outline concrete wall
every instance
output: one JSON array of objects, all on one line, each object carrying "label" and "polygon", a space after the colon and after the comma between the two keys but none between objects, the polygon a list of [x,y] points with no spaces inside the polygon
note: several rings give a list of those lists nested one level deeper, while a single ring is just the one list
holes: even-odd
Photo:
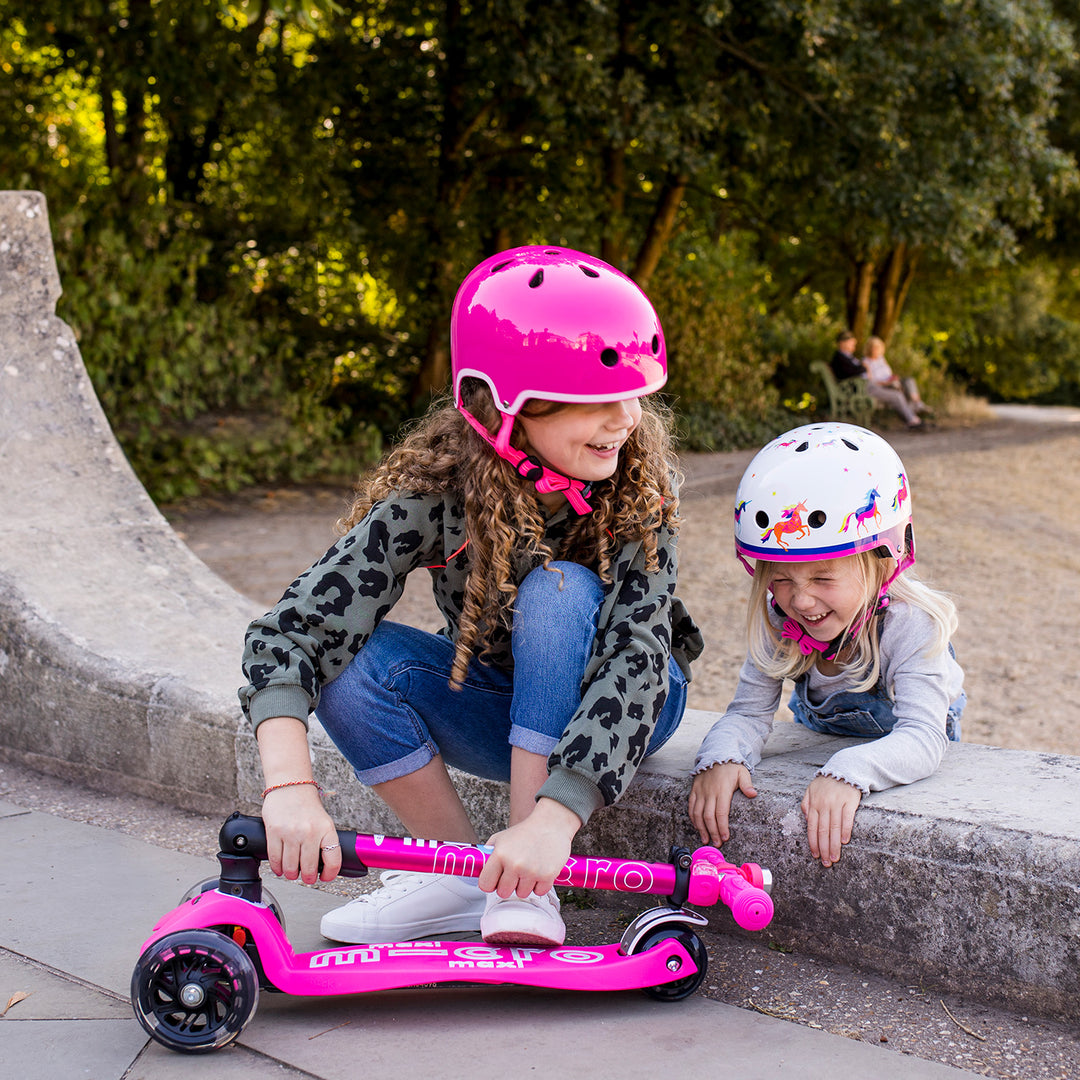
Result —
[{"label": "concrete wall", "polygon": [[38,767],[194,807],[224,807],[236,800],[235,739],[241,716],[236,701],[236,657],[253,607],[189,552],[151,502],[116,443],[89,381],[72,330],[54,315],[60,290],[43,195],[8,191],[0,195],[0,701],[4,749]]},{"label": "concrete wall", "polygon": [[[153,505],[123,458],[93,393],[71,331],[54,313],[60,290],[42,195],[8,191],[0,194],[0,754],[61,776],[208,812],[256,807],[262,784],[253,737],[242,719],[235,697],[242,632],[255,609],[191,555]],[[1050,1016],[1080,1019],[1080,759],[970,745],[952,746],[939,773],[919,784],[870,796],[858,813],[855,838],[837,867],[823,871],[808,857],[799,802],[807,782],[838,741],[780,724],[756,778],[759,797],[735,806],[729,859],[760,862],[774,870],[776,917],[766,936],[805,951]],[[689,764],[712,715],[691,712],[676,737],[643,768],[620,804],[596,814],[577,847],[597,855],[662,859],[673,841],[695,847],[685,814]],[[358,784],[316,723],[311,734],[316,774],[334,792],[327,804],[340,825],[395,833],[396,821]],[[467,803],[482,833],[502,826],[504,786],[460,776]],[[713,924],[733,925],[720,911]]]}]

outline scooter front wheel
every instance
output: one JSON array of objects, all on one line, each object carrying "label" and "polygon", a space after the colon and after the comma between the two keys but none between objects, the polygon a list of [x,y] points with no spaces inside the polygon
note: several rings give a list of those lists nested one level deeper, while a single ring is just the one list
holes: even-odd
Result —
[{"label": "scooter front wheel", "polygon": [[655,947],[665,940],[676,939],[683,945],[693,960],[697,970],[684,975],[669,982],[650,987],[643,988],[643,992],[648,996],[660,1001],[681,1001],[695,992],[706,976],[708,964],[708,954],[705,945],[694,931],[687,926],[660,926],[641,939],[633,950],[636,954]]},{"label": "scooter front wheel", "polygon": [[185,930],[166,935],[147,947],[137,963],[131,980],[131,998],[136,1018],[151,1037],[169,1049],[187,1053],[201,1053],[216,1050],[234,1041],[254,1015],[258,1000],[258,982],[254,965],[244,950],[227,937],[213,930]]}]

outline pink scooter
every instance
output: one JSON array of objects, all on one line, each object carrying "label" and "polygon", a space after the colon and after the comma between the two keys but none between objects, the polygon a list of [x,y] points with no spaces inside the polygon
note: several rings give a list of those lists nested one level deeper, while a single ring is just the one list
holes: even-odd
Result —
[{"label": "pink scooter", "polygon": [[[709,922],[685,903],[708,906],[722,899],[742,928],[757,931],[772,919],[771,875],[756,864],[731,865],[716,848],[673,849],[670,864],[572,856],[556,880],[556,885],[667,896],[667,904],[647,910],[632,921],[617,945],[547,948],[487,945],[481,942],[424,940],[389,944],[346,945],[297,955],[289,945],[280,908],[260,881],[260,862],[266,858],[266,837],[262,819],[233,813],[220,831],[220,876],[197,884],[153,929],[132,974],[131,994],[135,1015],[150,1036],[169,1049],[191,1053],[209,1052],[231,1043],[254,1016],[260,988],[298,995],[340,995],[437,983],[512,984],[574,990],[640,990],[661,1001],[681,1000],[694,992],[707,974],[707,950],[693,929]],[[478,877],[491,850],[485,847],[339,831],[344,877],[365,876],[369,867]]]}]

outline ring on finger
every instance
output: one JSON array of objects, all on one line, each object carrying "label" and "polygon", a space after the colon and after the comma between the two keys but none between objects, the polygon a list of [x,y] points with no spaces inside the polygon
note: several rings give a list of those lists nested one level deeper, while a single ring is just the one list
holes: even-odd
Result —
[{"label": "ring on finger", "polygon": [[323,845],[321,848],[322,851],[331,851],[336,849],[340,846],[337,844],[332,844],[328,845]]}]

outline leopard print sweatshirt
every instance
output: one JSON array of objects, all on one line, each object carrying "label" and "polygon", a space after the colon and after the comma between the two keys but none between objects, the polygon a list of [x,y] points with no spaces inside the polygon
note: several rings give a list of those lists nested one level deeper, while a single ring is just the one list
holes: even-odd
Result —
[{"label": "leopard print sweatshirt", "polygon": [[[374,505],[366,516],[313,566],[291,584],[275,608],[249,625],[242,668],[249,683],[240,690],[240,702],[254,727],[272,716],[293,716],[305,723],[318,704],[321,688],[343,671],[402,594],[407,574],[426,567],[431,576],[435,600],[447,623],[440,633],[456,641],[469,562],[463,508],[453,494],[402,494]],[[641,542],[625,544],[611,564],[611,582],[606,584],[581,704],[549,759],[549,778],[539,793],[567,806],[586,822],[594,809],[615,801],[625,789],[641,761],[667,694],[669,652],[689,679],[689,664],[703,650],[700,632],[675,593],[677,567],[676,534],[665,528],[658,547],[658,571],[647,572]],[[572,516],[568,505],[548,519],[545,538],[557,557]],[[509,626],[498,626],[492,635],[490,663],[512,668]],[[540,561],[522,558],[514,572],[519,583]]]}]

